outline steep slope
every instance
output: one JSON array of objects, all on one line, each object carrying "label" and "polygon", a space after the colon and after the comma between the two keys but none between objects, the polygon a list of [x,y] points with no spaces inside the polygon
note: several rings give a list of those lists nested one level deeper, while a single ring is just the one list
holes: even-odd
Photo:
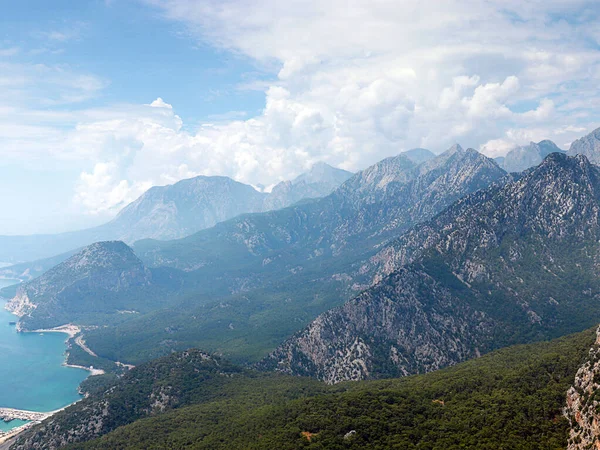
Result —
[{"label": "steep slope", "polygon": [[518,147],[508,152],[502,160],[501,167],[508,172],[521,172],[529,168],[540,164],[545,157],[554,152],[565,153],[554,142],[547,140],[536,143],[532,142],[526,146]]},{"label": "steep slope", "polygon": [[568,391],[566,397],[566,407],[563,413],[570,423],[569,440],[567,450],[583,450],[600,448],[600,332],[598,328],[595,344],[590,349],[588,357],[578,370],[573,384]]},{"label": "steep slope", "polygon": [[542,164],[514,182],[496,185],[464,198],[429,222],[419,226],[384,248],[359,270],[366,278],[381,282],[350,302],[323,315],[284,344],[263,362],[263,367],[279,369],[290,373],[309,374],[331,382],[430,371],[505,345],[558,336],[584,328],[600,320],[598,265],[600,254],[600,169],[582,156],[571,158],[559,153],[551,153]]},{"label": "steep slope", "polygon": [[147,311],[161,303],[168,304],[159,297],[164,294],[164,288],[175,290],[181,282],[181,277],[173,271],[152,271],[144,266],[127,245],[119,241],[93,243],[41,276],[20,286],[15,297],[7,304],[6,308],[20,316],[20,329],[33,329],[41,327],[52,327],[75,321],[80,322],[91,322],[96,325],[123,315],[134,314]]},{"label": "steep slope", "polygon": [[574,156],[578,154],[585,155],[593,164],[600,164],[600,127],[587,135],[573,142],[568,151],[568,156]]},{"label": "steep slope", "polygon": [[81,401],[24,434],[12,448],[21,450],[54,449],[58,444],[73,443],[70,449],[161,449],[166,448],[227,449],[332,448],[365,449],[401,448],[406,449],[474,449],[495,450],[500,448],[540,450],[566,448],[569,424],[562,414],[567,391],[594,341],[594,330],[553,341],[505,349],[436,373],[400,379],[356,382],[329,387],[307,379],[244,371],[198,351],[175,354],[134,369],[113,387]]}]

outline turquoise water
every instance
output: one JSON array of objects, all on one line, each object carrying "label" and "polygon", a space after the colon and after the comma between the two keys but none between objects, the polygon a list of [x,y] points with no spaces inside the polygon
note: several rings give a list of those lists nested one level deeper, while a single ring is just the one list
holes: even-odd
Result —
[{"label": "turquoise water", "polygon": [[[0,299],[0,407],[46,412],[61,408],[81,398],[77,391],[78,385],[88,376],[88,372],[82,369],[63,367],[66,333],[17,333],[14,326],[9,325],[9,321],[14,321],[18,318],[4,309],[5,299]],[[0,421],[0,430],[7,426],[11,429],[21,424],[15,421],[5,424]],[[5,280],[0,280],[0,288],[15,283]]]},{"label": "turquoise water", "polygon": [[0,420],[0,431],[4,431],[5,432],[25,424],[27,421],[18,420],[14,420],[10,422],[5,422],[2,420]]}]

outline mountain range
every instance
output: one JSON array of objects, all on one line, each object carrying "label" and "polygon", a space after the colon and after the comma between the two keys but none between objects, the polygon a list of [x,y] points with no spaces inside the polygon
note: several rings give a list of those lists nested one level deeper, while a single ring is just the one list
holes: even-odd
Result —
[{"label": "mountain range", "polygon": [[362,289],[353,276],[355,262],[368,259],[389,239],[441,211],[457,199],[507,175],[491,160],[473,150],[465,150],[458,146],[421,165],[416,165],[402,155],[385,160],[357,174],[328,196],[320,200],[267,213],[241,216],[181,240],[163,242],[142,240],[134,245],[135,252],[148,267],[169,267],[186,273],[186,284],[181,295],[182,306],[138,317],[114,327],[102,328],[88,332],[88,341],[105,358],[134,362],[194,346],[223,353],[237,360],[255,360],[321,313],[344,302]]},{"label": "mountain range", "polygon": [[[196,448],[336,448],[565,448],[581,450],[600,443],[597,412],[600,405],[600,341],[593,332],[600,321],[600,169],[593,162],[600,145],[599,130],[573,143],[566,154],[548,140],[513,150],[501,163],[457,144],[437,157],[420,148],[386,159],[342,181],[326,196],[299,202],[280,209],[238,215],[184,237],[170,240],[144,239],[131,245],[107,240],[64,255],[65,261],[21,286],[9,306],[22,315],[19,325],[24,330],[70,323],[85,325],[85,341],[108,372],[114,360],[140,365],[124,375],[93,377],[82,387],[90,396],[22,436],[13,448]],[[172,198],[166,193],[139,203],[132,220],[143,220],[150,231],[154,220],[165,216]],[[275,187],[272,192],[290,192],[316,183],[308,176]],[[73,348],[68,362],[90,365],[92,357]],[[187,226],[182,214],[174,214],[181,228]],[[323,178],[317,165],[314,178]]]},{"label": "mountain range", "polygon": [[[113,325],[86,332],[88,342],[96,348],[98,354],[109,359],[136,362],[194,346],[220,351],[238,358],[256,359],[321,313],[353,296],[359,287],[352,276],[355,262],[368,259],[389,239],[439,212],[458,199],[507,176],[494,162],[474,150],[455,146],[446,152],[422,164],[416,164],[403,155],[387,159],[357,174],[325,198],[270,212],[240,216],[180,240],[170,241],[139,241],[133,248],[145,267],[171,271],[166,282],[171,284],[168,307],[151,311],[132,308],[141,314],[129,315],[117,326],[108,313],[87,319],[86,325]],[[23,328],[51,324],[47,308],[32,308],[21,322]],[[58,280],[50,272],[31,282],[54,284],[62,292],[71,286],[73,275]],[[22,289],[29,292],[27,300],[36,306],[50,301],[26,283]],[[138,299],[144,295],[128,291],[128,295]],[[74,300],[60,303],[73,306]],[[55,273],[65,273],[59,266]]]},{"label": "mountain range", "polygon": [[549,140],[544,140],[537,143],[532,142],[528,145],[515,148],[511,150],[503,157],[496,159],[501,167],[508,172],[521,172],[531,167],[536,166],[541,163],[543,159],[551,153],[556,152],[561,153],[565,153],[565,151],[561,149],[553,142]]},{"label": "mountain range", "polygon": [[52,235],[10,236],[0,236],[0,261],[10,262],[29,261],[50,258],[63,253],[72,251],[94,242],[108,240],[122,240],[128,243],[144,238],[167,239],[179,238],[213,226],[217,223],[244,213],[265,211],[290,205],[306,198],[325,196],[351,176],[350,172],[335,168],[323,163],[318,163],[308,172],[289,182],[281,183],[274,188],[272,193],[259,192],[251,186],[240,183],[226,177],[208,177],[202,176],[180,181],[172,185],[151,188],[139,198],[127,206],[110,222],[94,228]]},{"label": "mountain range", "polygon": [[431,371],[470,358],[499,347],[539,339],[546,339],[577,331],[600,321],[600,284],[597,279],[597,266],[600,254],[600,168],[590,163],[585,156],[568,157],[560,153],[551,153],[540,165],[512,181],[496,184],[465,197],[431,220],[419,225],[378,252],[360,271],[377,283],[353,300],[321,316],[274,352],[264,363],[265,367],[296,374],[317,376],[330,383],[382,376],[400,376]]}]

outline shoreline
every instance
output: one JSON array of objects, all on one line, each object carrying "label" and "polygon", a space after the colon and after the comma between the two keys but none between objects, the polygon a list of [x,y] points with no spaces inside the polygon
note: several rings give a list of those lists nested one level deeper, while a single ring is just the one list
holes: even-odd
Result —
[{"label": "shoreline", "polygon": [[[20,333],[60,333],[67,334],[67,338],[65,342],[66,345],[70,339],[74,339],[75,344],[87,353],[96,357],[98,356],[94,353],[86,346],[84,341],[80,339],[76,339],[77,335],[81,334],[81,327],[73,324],[67,324],[52,328],[31,330],[22,330],[18,323],[17,326],[16,331]],[[79,365],[69,364],[68,361],[68,346],[65,352],[65,360],[62,365],[66,367],[87,370],[90,374],[90,376],[102,375],[106,373],[103,369],[97,369],[92,366],[88,367]]]},{"label": "shoreline", "polygon": [[63,333],[68,335],[66,342],[70,339],[75,337],[76,335],[81,333],[81,327],[71,324],[68,324],[56,327],[47,329],[23,330],[17,325],[17,332],[34,333]]},{"label": "shoreline", "polygon": [[[77,341],[76,336],[80,334],[82,330],[79,326],[72,324],[68,324],[52,328],[33,330],[21,330],[17,321],[17,332],[30,333],[62,333],[66,334],[65,345],[73,338],[75,345],[80,345]],[[19,435],[41,422],[32,420],[22,425],[5,432],[0,432],[0,450],[8,448]],[[61,366],[77,369],[81,369],[89,372],[88,377],[105,374],[105,370],[71,364],[68,363],[68,346],[66,346],[65,353],[65,359]],[[82,399],[79,399],[62,408],[53,411],[47,412],[47,418],[79,402]],[[18,318],[20,316],[7,308],[6,305],[1,305]],[[7,299],[0,297],[0,303]],[[87,352],[86,348],[82,347],[83,350]],[[14,278],[9,279],[14,280]]]},{"label": "shoreline", "polygon": [[[75,339],[74,338],[81,333],[81,329],[79,326],[72,324],[68,324],[47,329],[28,330],[26,331],[17,329],[18,332],[33,333],[63,333],[69,335],[65,341],[66,344],[70,339],[74,340],[75,344],[82,348],[87,353],[93,356],[98,356],[86,347],[82,340]],[[106,373],[103,369],[98,369],[91,366],[89,367],[78,365],[68,363],[68,347],[65,353],[66,353],[65,360],[62,365],[66,367],[73,368],[82,369],[90,372],[90,376],[102,375]]]},{"label": "shoreline", "polygon": [[80,399],[61,408],[52,411],[44,412],[18,410],[11,408],[0,408],[1,409],[24,413],[31,413],[45,416],[44,417],[36,420],[31,420],[20,426],[5,432],[0,431],[0,450],[6,449],[9,447],[10,441],[14,439],[19,435],[35,425],[39,424],[56,414],[81,401]]},{"label": "shoreline", "polygon": [[80,369],[86,370],[86,371],[90,372],[90,376],[102,375],[106,373],[103,369],[100,369],[78,365],[68,364],[65,359],[65,361],[62,365],[66,367]]}]

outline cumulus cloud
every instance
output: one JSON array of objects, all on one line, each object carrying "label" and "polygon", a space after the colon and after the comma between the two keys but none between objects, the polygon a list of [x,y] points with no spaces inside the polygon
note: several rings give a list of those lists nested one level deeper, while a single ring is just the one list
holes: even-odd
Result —
[{"label": "cumulus cloud", "polygon": [[163,108],[172,109],[172,105],[169,104],[165,102],[162,98],[159,97],[151,103],[150,102],[150,106],[159,108]]},{"label": "cumulus cloud", "polygon": [[[441,151],[458,141],[495,157],[515,146],[548,137],[563,146],[598,124],[600,67],[600,52],[595,44],[600,23],[595,1],[553,0],[525,2],[509,0],[434,0],[430,2],[379,0],[364,2],[301,0],[278,1],[188,0],[146,0],[169,20],[180,22],[196,40],[248,58],[272,70],[275,79],[266,86],[264,109],[254,117],[230,115],[192,130],[176,113],[177,107],[159,98],[146,105],[114,105],[103,108],[47,117],[40,110],[28,110],[20,123],[31,127],[48,152],[66,161],[79,161],[83,168],[76,189],[76,201],[89,212],[113,212],[152,184],[166,184],[194,175],[227,175],[245,183],[269,185],[294,176],[318,160],[356,171],[385,157],[416,146]],[[104,82],[86,74],[69,74],[75,90],[61,89],[58,79],[48,102],[77,101],[105,87]],[[0,151],[7,154],[24,146],[42,152],[23,130],[13,129],[12,136]],[[40,68],[41,74],[60,75],[60,68]]]}]

